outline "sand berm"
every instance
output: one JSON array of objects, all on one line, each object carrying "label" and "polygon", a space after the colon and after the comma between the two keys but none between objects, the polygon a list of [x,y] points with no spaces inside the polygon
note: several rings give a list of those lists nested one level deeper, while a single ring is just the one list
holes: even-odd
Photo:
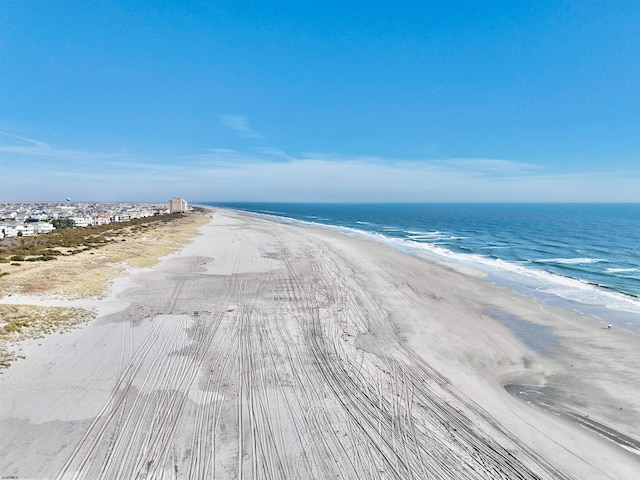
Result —
[{"label": "sand berm", "polygon": [[[131,269],[111,282],[109,294],[100,299],[13,293],[1,303],[94,308],[95,318],[66,331],[19,344],[23,356],[0,373],[0,477],[26,479],[480,479],[640,479],[640,457],[637,448],[640,414],[640,342],[633,333],[605,329],[600,321],[498,288],[474,272],[430,258],[416,258],[374,241],[325,230],[281,224],[244,213],[217,209],[209,210],[197,236],[152,267]],[[541,328],[549,348],[535,349],[534,332],[516,334],[503,322],[506,317]]]}]

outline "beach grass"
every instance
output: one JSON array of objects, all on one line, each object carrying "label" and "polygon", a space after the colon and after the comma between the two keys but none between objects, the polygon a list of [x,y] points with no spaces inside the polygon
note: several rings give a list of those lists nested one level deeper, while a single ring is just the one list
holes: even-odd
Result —
[{"label": "beach grass", "polygon": [[[105,298],[113,279],[126,273],[129,268],[149,268],[158,263],[160,258],[178,250],[198,234],[198,228],[210,221],[210,216],[202,209],[183,215],[167,215],[102,226],[111,228],[92,227],[67,229],[36,237],[25,237],[9,242],[0,242],[0,298],[17,294],[41,296],[72,300],[90,298]],[[85,309],[54,306],[40,306],[25,304],[0,304],[0,369],[7,367],[19,358],[15,347],[22,341],[65,331],[74,326],[94,318],[95,313]]]},{"label": "beach grass", "polygon": [[[197,210],[191,214],[165,215],[104,226],[67,229],[36,237],[24,237],[16,241],[0,243],[0,296],[15,294],[54,294],[72,298],[101,297],[107,292],[110,280],[124,273],[128,267],[146,268],[155,265],[161,257],[173,252],[183,246],[198,233],[198,228],[206,223],[210,217],[203,211]],[[56,261],[47,261],[51,257]]]},{"label": "beach grass", "polygon": [[28,305],[0,305],[0,368],[5,368],[20,357],[11,347],[24,340],[40,338],[53,333],[67,331],[77,325],[94,318],[96,314],[92,311],[74,307],[52,307]]}]

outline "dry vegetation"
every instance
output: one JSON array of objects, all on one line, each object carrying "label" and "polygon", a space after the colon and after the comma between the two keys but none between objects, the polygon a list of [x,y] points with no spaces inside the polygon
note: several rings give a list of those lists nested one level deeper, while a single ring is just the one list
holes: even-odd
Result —
[{"label": "dry vegetation", "polygon": [[126,222],[93,227],[64,229],[41,236],[6,239],[0,242],[0,296],[17,293],[32,294],[44,293],[74,297],[99,296],[105,293],[109,280],[122,273],[126,266],[147,267],[154,265],[160,257],[170,253],[186,243],[209,218],[205,213],[199,211],[188,215],[173,214],[157,216]]},{"label": "dry vegetation", "polygon": [[[92,227],[64,229],[45,235],[0,240],[0,297],[15,294],[45,294],[71,299],[102,296],[107,292],[110,280],[124,273],[127,267],[149,267],[158,262],[159,258],[177,250],[198,233],[198,228],[208,221],[209,217],[203,210],[185,215],[164,215],[115,224]],[[83,309],[54,307],[38,307],[31,305],[0,305],[0,370],[18,357],[9,346],[26,338],[35,338],[58,331],[62,331],[91,317],[93,313]]]},{"label": "dry vegetation", "polygon": [[49,307],[26,305],[0,305],[0,368],[6,367],[21,356],[13,351],[10,346],[29,338],[40,338],[52,333],[66,331],[78,324],[88,320],[95,316],[94,312],[79,308]]},{"label": "dry vegetation", "polygon": [[40,235],[28,237],[15,237],[4,239],[0,244],[0,263],[31,261],[47,261],[54,260],[58,257],[78,254],[119,240],[125,236],[147,231],[158,225],[170,224],[186,216],[181,214],[167,214],[150,217],[136,219],[126,222],[114,223],[103,225],[78,228],[65,228],[56,230],[46,235]]}]

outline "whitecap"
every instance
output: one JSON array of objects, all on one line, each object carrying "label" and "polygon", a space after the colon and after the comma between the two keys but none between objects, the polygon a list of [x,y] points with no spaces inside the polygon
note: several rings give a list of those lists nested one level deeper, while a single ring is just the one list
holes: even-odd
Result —
[{"label": "whitecap", "polygon": [[542,259],[534,260],[535,263],[548,263],[569,264],[584,264],[597,263],[602,261],[602,259],[590,258],[550,258],[548,259]]},{"label": "whitecap", "polygon": [[416,235],[427,236],[431,237],[435,236],[439,236],[443,234],[443,232],[437,231],[423,231],[407,230],[406,232],[407,234]]},{"label": "whitecap", "polygon": [[[458,253],[451,250],[448,244],[439,242],[420,242],[410,238],[402,238],[392,237],[379,232],[369,232],[355,228],[345,227],[278,216],[261,213],[259,216],[264,216],[283,223],[327,229],[340,232],[349,236],[362,236],[389,245],[403,251],[411,253],[423,252],[476,268],[480,268],[494,274],[500,272],[509,273],[536,280],[541,283],[536,287],[539,292],[553,295],[585,304],[604,307],[609,309],[640,314],[640,299],[617,292],[613,292],[583,280],[564,276],[531,268],[525,264],[493,258],[473,253]],[[556,258],[533,261],[535,263],[564,263],[569,264],[602,262],[604,260],[591,258]],[[433,240],[442,240],[433,237],[442,234],[442,232],[430,232],[404,231],[416,235],[430,235]],[[383,230],[388,231],[384,226]]]}]

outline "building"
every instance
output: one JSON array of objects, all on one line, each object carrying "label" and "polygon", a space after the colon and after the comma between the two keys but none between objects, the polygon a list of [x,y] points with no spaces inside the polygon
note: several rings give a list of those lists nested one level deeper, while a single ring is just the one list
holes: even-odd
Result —
[{"label": "building", "polygon": [[75,216],[69,218],[74,222],[74,226],[77,227],[86,227],[90,225],[93,225],[93,220],[91,217],[87,216]]},{"label": "building", "polygon": [[107,212],[99,212],[94,219],[95,225],[100,225],[109,224],[111,221],[111,217],[109,213]]},{"label": "building", "polygon": [[36,235],[49,233],[54,230],[55,230],[55,228],[51,223],[47,222],[36,222],[31,224],[33,227],[34,232]]},{"label": "building", "polygon": [[127,222],[131,220],[130,214],[126,213],[118,213],[120,214],[115,214],[111,217],[111,221],[114,222]]},{"label": "building", "polygon": [[168,201],[168,209],[169,213],[184,213],[188,211],[187,201],[179,197],[175,197]]},{"label": "building", "polygon": [[3,237],[30,236],[34,236],[35,234],[33,224],[25,224],[12,221],[3,223],[0,227],[3,233]]}]

